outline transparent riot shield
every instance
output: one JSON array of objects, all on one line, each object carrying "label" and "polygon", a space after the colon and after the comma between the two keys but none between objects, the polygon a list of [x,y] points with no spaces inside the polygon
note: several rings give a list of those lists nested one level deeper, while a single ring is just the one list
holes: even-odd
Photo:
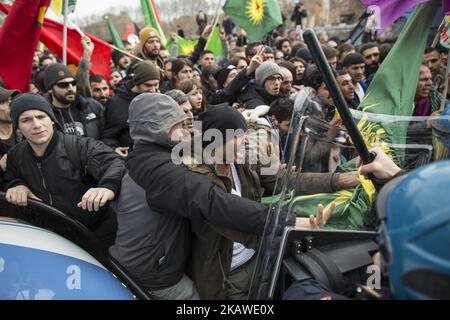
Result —
[{"label": "transparent riot shield", "polygon": [[[265,228],[257,258],[257,262],[253,276],[249,295],[249,299],[272,299],[281,297],[280,290],[288,285],[279,277],[286,276],[287,269],[296,270],[294,255],[300,256],[315,247],[309,244],[310,239],[317,246],[333,244],[324,240],[328,237],[335,242],[344,241],[342,250],[355,246],[361,249],[360,255],[367,264],[368,248],[374,248],[373,242],[376,228],[376,213],[374,208],[375,190],[367,180],[361,179],[357,186],[331,193],[295,195],[295,187],[301,177],[298,173],[334,173],[354,172],[357,176],[356,159],[358,155],[344,126],[331,124],[321,119],[318,107],[311,91],[302,91],[296,96],[293,115],[285,149],[285,157],[287,161],[287,174],[278,177],[276,189],[280,191],[265,202],[270,206]],[[449,157],[450,135],[450,116],[424,117],[410,117],[379,115],[352,110],[352,114],[369,148],[381,148],[386,152],[403,168],[411,170],[433,161]],[[299,231],[291,226],[296,217],[308,217],[316,212],[317,204],[321,203],[325,206],[332,202],[336,202],[336,209],[325,227],[319,231],[315,230]],[[350,258],[354,252],[353,248],[344,254]]]},{"label": "transparent riot shield", "polygon": [[265,228],[258,253],[256,265],[253,275],[249,295],[249,299],[263,299],[272,298],[271,289],[271,281],[274,277],[273,273],[283,234],[286,227],[295,223],[295,215],[287,208],[294,193],[296,180],[291,178],[296,176],[296,167],[301,168],[301,163],[304,146],[301,140],[302,134],[307,117],[306,114],[315,114],[320,110],[315,102],[310,99],[310,92],[306,90],[298,93],[295,100],[294,106],[294,110],[286,143],[284,149],[284,153],[287,159],[286,174],[280,175],[276,182],[275,189],[280,192],[275,194],[269,204],[269,209],[266,221]]}]

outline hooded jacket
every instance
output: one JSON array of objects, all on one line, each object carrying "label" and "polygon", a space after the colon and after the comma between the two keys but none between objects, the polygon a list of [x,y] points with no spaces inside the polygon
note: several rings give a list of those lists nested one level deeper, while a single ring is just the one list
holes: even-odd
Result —
[{"label": "hooded jacket", "polygon": [[131,102],[138,94],[131,91],[133,84],[131,79],[123,82],[116,90],[114,95],[106,106],[105,113],[105,127],[103,133],[103,142],[108,145],[114,148],[119,147],[132,147],[133,143],[129,133],[128,116],[128,110]]},{"label": "hooded jacket", "polygon": [[[116,211],[118,223],[118,230],[115,244],[110,249],[110,254],[125,267],[145,289],[151,291],[164,289],[174,285],[179,282],[183,275],[187,259],[190,252],[190,227],[189,220],[170,211],[156,210],[150,207],[148,199],[148,191],[136,183],[136,177],[139,177],[141,168],[137,168],[133,165],[129,167],[131,171],[122,178],[122,190],[116,205]],[[179,106],[174,101],[176,108],[170,109],[163,103],[159,103],[158,95],[144,93],[135,98],[131,103],[129,108],[130,126],[131,137],[139,143],[151,142],[169,146],[170,142],[168,133],[172,126],[185,120],[186,116]],[[157,105],[149,106],[153,102]],[[173,201],[172,197],[169,201]]]},{"label": "hooded jacket", "polygon": [[[182,276],[191,250],[191,235],[190,220],[194,219],[207,220],[211,223],[232,229],[255,234],[263,234],[267,211],[266,207],[256,202],[230,194],[218,187],[205,175],[193,172],[183,165],[173,163],[171,156],[173,145],[170,141],[168,134],[172,127],[186,119],[184,112],[169,96],[154,94],[141,94],[131,103],[129,111],[130,134],[135,142],[135,146],[126,159],[130,180],[143,190],[139,193],[135,192],[129,187],[125,177],[118,205],[118,235],[116,246],[122,246],[122,258],[113,248],[110,252],[149,288],[162,289],[177,283]],[[128,208],[120,210],[122,202],[129,206],[142,206],[140,214],[145,218],[133,221],[134,211]],[[133,259],[139,255],[138,248],[146,250],[145,263],[134,264]],[[147,209],[141,203],[146,203]],[[152,276],[147,278],[147,272]]]},{"label": "hooded jacket", "polygon": [[264,88],[252,80],[243,91],[239,97],[240,103],[247,109],[253,109],[261,105],[270,105],[275,100],[281,96],[273,96],[268,93]]},{"label": "hooded jacket", "polygon": [[[67,134],[80,135],[86,137],[92,138],[99,141],[101,138],[104,126],[104,113],[103,106],[95,100],[91,98],[87,98],[77,93],[75,102],[67,108],[58,108],[52,105],[52,97],[50,94],[45,96],[52,106],[57,122],[57,128]],[[81,123],[83,132],[82,135],[78,133],[76,122]],[[76,132],[67,132],[67,130],[73,130],[66,127],[75,128]]]}]

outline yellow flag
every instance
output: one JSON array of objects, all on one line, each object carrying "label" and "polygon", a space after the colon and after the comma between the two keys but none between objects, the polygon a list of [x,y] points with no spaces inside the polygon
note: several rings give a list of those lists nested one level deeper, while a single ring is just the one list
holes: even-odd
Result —
[{"label": "yellow flag", "polygon": [[[57,16],[61,16],[63,14],[64,8],[64,0],[52,0],[51,5],[52,6],[50,6],[52,10]],[[76,0],[68,0],[68,9],[69,13],[74,11],[76,3]]]},{"label": "yellow flag", "polygon": [[63,0],[52,0],[51,4],[51,8],[54,13],[59,16],[62,15],[63,11]]}]

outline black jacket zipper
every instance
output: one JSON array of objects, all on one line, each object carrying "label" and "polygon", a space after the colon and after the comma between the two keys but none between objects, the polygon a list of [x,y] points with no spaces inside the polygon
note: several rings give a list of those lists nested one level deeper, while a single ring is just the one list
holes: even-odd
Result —
[{"label": "black jacket zipper", "polygon": [[37,162],[37,166],[41,175],[42,179],[43,186],[46,192],[48,193],[49,197],[49,203],[52,207],[53,205],[53,201],[52,196],[48,190],[46,184],[43,173],[42,172],[41,162]]}]

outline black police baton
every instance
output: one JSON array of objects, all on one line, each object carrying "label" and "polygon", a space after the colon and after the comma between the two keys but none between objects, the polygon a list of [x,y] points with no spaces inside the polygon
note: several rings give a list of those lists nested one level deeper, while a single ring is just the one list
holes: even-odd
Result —
[{"label": "black police baton", "polygon": [[[354,121],[347,104],[334,76],[318,40],[313,30],[308,28],[303,34],[303,37],[309,49],[314,61],[322,75],[325,83],[332,97],[343,123],[347,129],[350,136],[363,164],[368,164],[372,162],[376,155],[373,153],[369,152],[361,134]],[[376,178],[371,174],[369,177],[374,184],[375,188],[379,191],[381,187]]]}]

